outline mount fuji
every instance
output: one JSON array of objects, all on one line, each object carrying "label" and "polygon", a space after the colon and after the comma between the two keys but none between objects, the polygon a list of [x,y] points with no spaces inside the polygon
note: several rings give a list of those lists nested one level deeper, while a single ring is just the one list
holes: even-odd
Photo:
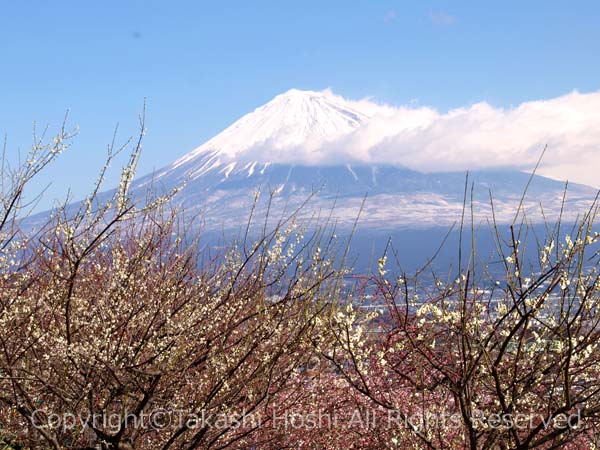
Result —
[{"label": "mount fuji", "polygon": [[[276,96],[273,100],[244,116],[222,132],[168,166],[135,181],[132,188],[140,196],[150,188],[167,191],[177,186],[185,185],[174,200],[189,214],[202,214],[207,229],[224,230],[238,228],[248,218],[257,190],[272,194],[271,211],[290,211],[310,198],[306,210],[308,214],[333,208],[333,216],[340,226],[349,226],[355,219],[366,194],[367,198],[360,222],[361,226],[378,230],[434,227],[450,225],[460,219],[463,207],[465,172],[424,173],[395,164],[370,163],[343,150],[347,139],[372,119],[374,111],[360,110],[360,103],[346,101],[328,91],[319,92],[294,90]],[[496,220],[505,223],[512,220],[531,174],[518,170],[476,170],[469,174],[469,183],[473,183],[474,202],[473,209],[476,220],[483,221],[490,218],[489,194],[493,195]],[[540,203],[547,219],[560,214],[565,183],[536,175],[533,179],[523,205],[530,221],[542,221]],[[574,184],[569,186],[564,211],[572,218],[590,206],[596,193],[594,188]],[[258,203],[256,214],[266,214],[267,204],[264,199]]]}]

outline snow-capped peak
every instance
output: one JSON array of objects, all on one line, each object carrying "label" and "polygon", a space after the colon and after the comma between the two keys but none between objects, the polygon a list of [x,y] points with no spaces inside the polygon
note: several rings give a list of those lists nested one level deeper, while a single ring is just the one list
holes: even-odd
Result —
[{"label": "snow-capped peak", "polygon": [[190,163],[200,157],[211,155],[214,162],[218,159],[220,164],[229,161],[258,161],[263,164],[278,159],[302,145],[304,149],[316,149],[321,147],[323,143],[337,139],[353,131],[368,120],[367,114],[357,111],[346,101],[327,90],[319,92],[292,89],[277,96],[266,104],[245,115],[222,132],[175,162],[172,167],[175,168]]}]

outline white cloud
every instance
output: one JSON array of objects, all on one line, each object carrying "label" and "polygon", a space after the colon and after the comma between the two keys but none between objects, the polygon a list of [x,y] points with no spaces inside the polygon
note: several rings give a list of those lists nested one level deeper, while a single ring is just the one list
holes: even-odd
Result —
[{"label": "white cloud", "polygon": [[454,24],[457,20],[455,16],[443,11],[430,11],[429,15],[429,19],[434,25],[441,26],[448,26]]},{"label": "white cloud", "polygon": [[380,164],[385,163],[399,165],[424,172],[457,171],[505,167],[531,171],[546,144],[548,148],[539,173],[558,179],[582,183],[600,187],[600,92],[586,93],[573,92],[553,99],[527,102],[512,108],[496,108],[485,102],[452,110],[444,113],[428,107],[396,107],[378,104],[371,99],[349,101],[326,91],[329,95],[372,117],[367,123],[352,133],[326,145],[328,151],[311,151],[310,158],[315,162],[333,161],[340,156],[363,162]]}]

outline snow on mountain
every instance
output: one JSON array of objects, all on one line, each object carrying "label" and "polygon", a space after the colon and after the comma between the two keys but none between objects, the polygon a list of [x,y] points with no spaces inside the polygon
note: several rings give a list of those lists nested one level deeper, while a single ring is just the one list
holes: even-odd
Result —
[{"label": "snow on mountain", "polygon": [[[338,139],[356,129],[368,120],[367,115],[353,109],[339,98],[327,92],[302,91],[293,89],[275,97],[272,101],[244,116],[222,132],[199,147],[173,163],[168,172],[181,167],[194,167],[188,174],[192,177],[198,177],[217,167],[226,166],[223,172],[227,177],[234,169],[247,171],[251,176],[257,164],[270,164],[283,158],[288,161],[293,158],[293,151],[301,146],[304,151],[317,151],[324,143]],[[244,168],[240,167],[240,163],[245,163]]]},{"label": "snow on mountain", "polygon": [[[236,228],[248,216],[257,190],[277,193],[272,202],[272,211],[291,210],[312,195],[306,214],[319,210],[327,210],[335,204],[335,217],[342,225],[351,223],[355,218],[365,193],[368,197],[362,220],[363,225],[377,228],[445,226],[455,222],[461,215],[465,178],[465,172],[422,173],[397,164],[370,164],[352,159],[348,153],[336,152],[345,137],[350,136],[370,121],[374,111],[359,110],[357,102],[348,102],[328,91],[318,92],[292,89],[246,115],[219,134],[168,166],[135,182],[134,189],[141,195],[150,185],[168,189],[187,183],[176,199],[191,214],[202,213],[208,228]],[[511,221],[529,177],[525,172],[506,170],[478,170],[470,175],[475,187],[475,214],[478,221],[490,217],[489,192],[494,194],[496,218],[500,221]],[[539,203],[543,202],[545,214],[551,218],[559,214],[564,183],[536,175],[524,205],[531,220],[541,220]],[[586,186],[571,185],[567,202],[567,213],[573,217],[591,204],[596,191]],[[265,213],[266,203],[261,203],[258,214]]]}]

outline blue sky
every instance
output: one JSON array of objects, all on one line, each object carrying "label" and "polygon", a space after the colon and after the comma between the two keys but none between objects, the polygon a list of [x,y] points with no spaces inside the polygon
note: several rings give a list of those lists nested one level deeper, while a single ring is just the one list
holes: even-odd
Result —
[{"label": "blue sky", "polygon": [[[0,8],[0,133],[8,135],[8,152],[31,145],[31,123],[59,125],[66,109],[70,109],[70,123],[80,128],[72,149],[39,182],[54,182],[44,205],[71,186],[77,196],[93,182],[116,123],[120,123],[120,135],[123,140],[136,132],[136,118],[145,97],[148,103],[148,131],[139,172],[147,173],[188,152],[250,110],[289,88],[322,90],[327,87],[348,98],[370,97],[395,105],[431,106],[443,111],[483,100],[503,108],[530,100],[552,98],[572,91],[591,92],[600,90],[600,1],[505,1],[501,2],[417,1],[348,1],[246,2],[114,1],[92,2],[70,1],[3,2]],[[117,171],[108,183],[115,183]]]}]

